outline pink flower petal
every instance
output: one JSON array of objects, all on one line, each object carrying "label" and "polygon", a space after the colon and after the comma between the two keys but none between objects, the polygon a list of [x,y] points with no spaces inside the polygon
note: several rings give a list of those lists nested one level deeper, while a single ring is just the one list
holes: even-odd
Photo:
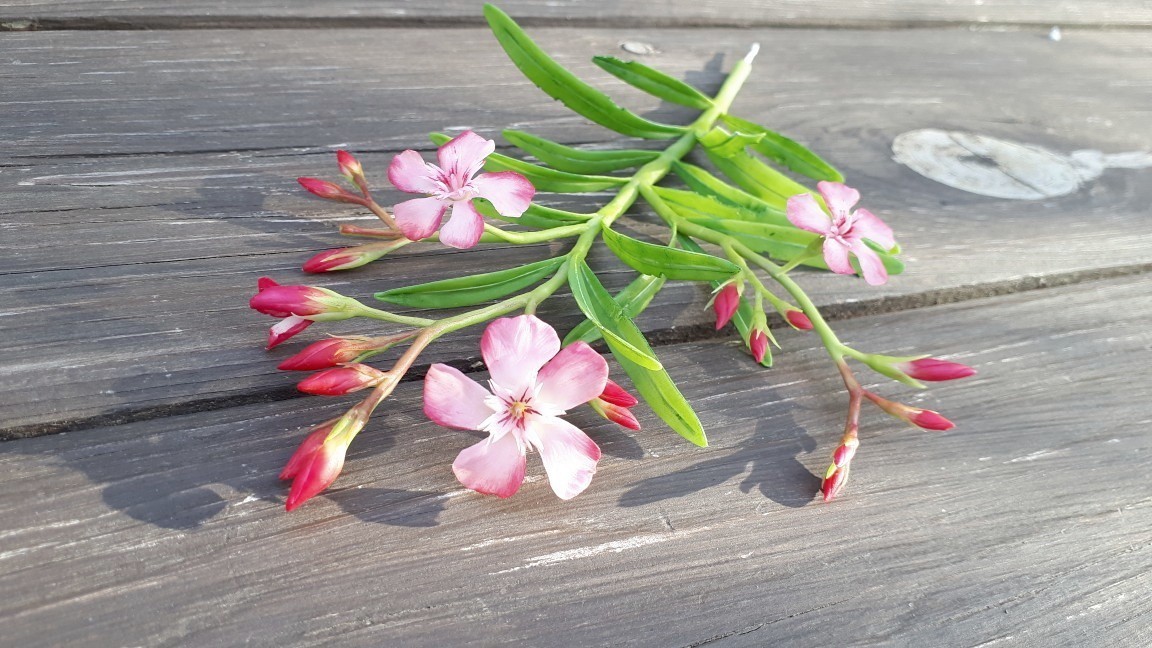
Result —
[{"label": "pink flower petal", "polygon": [[823,181],[818,183],[817,187],[829,209],[833,215],[847,215],[860,199],[859,191],[840,183]]},{"label": "pink flower petal", "polygon": [[542,459],[552,488],[558,497],[565,500],[571,499],[587,488],[596,470],[596,465],[601,456],[600,448],[584,432],[562,419],[549,416],[532,416],[526,422],[526,432],[530,441],[539,452]]},{"label": "pink flower petal", "polygon": [[452,213],[448,221],[440,229],[440,241],[446,245],[460,249],[465,249],[475,246],[483,233],[484,225],[482,217],[475,209],[470,201],[453,202]]},{"label": "pink flower petal", "polygon": [[538,398],[542,403],[565,411],[599,397],[606,387],[609,370],[605,359],[586,343],[578,341],[564,348],[541,369],[537,378]]},{"label": "pink flower petal", "polygon": [[484,138],[471,131],[465,131],[439,148],[437,153],[440,167],[446,176],[457,178],[462,184],[473,177],[482,167],[487,156],[495,151],[495,142]]},{"label": "pink flower petal", "polygon": [[394,217],[401,230],[408,239],[419,240],[432,235],[440,225],[446,207],[446,203],[435,197],[429,197],[404,201],[394,206]]},{"label": "pink flower petal", "polygon": [[470,489],[485,494],[506,498],[516,493],[524,479],[526,462],[524,453],[520,449],[514,436],[509,434],[493,442],[486,440],[462,450],[453,463],[453,471],[461,484]]},{"label": "pink flower petal", "polygon": [[266,349],[271,349],[280,344],[309,327],[313,323],[312,321],[298,316],[293,315],[285,318],[270,328]]},{"label": "pink flower petal", "polygon": [[869,239],[886,249],[891,249],[895,244],[893,230],[879,218],[865,209],[859,209],[855,212],[852,227],[852,236]]},{"label": "pink flower petal", "polygon": [[529,180],[520,174],[512,171],[485,173],[474,178],[471,184],[479,191],[479,196],[491,202],[498,213],[507,217],[519,217],[530,205],[536,190]]},{"label": "pink flower petal", "polygon": [[881,260],[875,251],[870,248],[862,241],[857,241],[852,244],[851,248],[857,259],[861,268],[861,273],[866,282],[871,285],[882,285],[887,282],[888,274]]},{"label": "pink flower petal", "polygon": [[482,423],[494,413],[484,402],[489,393],[485,388],[455,368],[442,364],[433,364],[429,369],[424,382],[424,412],[433,421],[442,426],[464,429],[479,430]]},{"label": "pink flower petal", "polygon": [[824,260],[832,271],[839,274],[854,274],[855,272],[849,260],[849,250],[840,240],[832,238],[824,240],[823,247],[823,252]]},{"label": "pink flower petal", "polygon": [[534,315],[523,315],[512,318],[503,318],[495,320],[487,327],[481,341],[481,354],[491,374],[492,381],[512,393],[520,395],[534,382],[538,372],[560,349],[560,340],[554,329]]},{"label": "pink flower petal", "polygon": [[440,179],[440,173],[425,162],[419,153],[413,150],[406,150],[393,158],[388,170],[389,181],[399,190],[408,193],[436,194],[441,190],[437,184]]},{"label": "pink flower petal", "polygon": [[828,215],[822,209],[811,194],[804,193],[788,197],[786,208],[786,214],[789,221],[798,228],[813,232],[824,236],[829,232],[832,222]]}]

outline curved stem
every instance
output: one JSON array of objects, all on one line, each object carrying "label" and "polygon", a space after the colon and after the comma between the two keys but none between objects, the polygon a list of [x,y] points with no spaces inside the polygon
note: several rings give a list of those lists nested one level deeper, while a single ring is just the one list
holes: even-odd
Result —
[{"label": "curved stem", "polygon": [[545,242],[557,239],[579,236],[589,227],[585,224],[581,224],[565,226],[542,230],[525,232],[510,232],[485,222],[484,228],[485,233],[496,239],[513,244],[529,244]]}]

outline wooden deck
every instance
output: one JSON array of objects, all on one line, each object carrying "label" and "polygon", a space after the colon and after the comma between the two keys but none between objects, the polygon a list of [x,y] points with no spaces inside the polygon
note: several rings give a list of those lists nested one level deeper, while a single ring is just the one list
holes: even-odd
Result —
[{"label": "wooden deck", "polygon": [[[295,396],[293,377],[274,368],[294,348],[262,351],[268,320],[246,308],[258,275],[325,285],[362,298],[377,290],[546,257],[547,246],[487,246],[463,253],[425,245],[349,274],[306,278],[298,267],[312,252],[341,245],[333,226],[354,212],[309,198],[295,186],[298,175],[335,175],[334,149],[349,147],[378,179],[397,150],[427,145],[427,131],[466,127],[492,135],[511,124],[570,143],[598,144],[619,138],[565,111],[520,76],[481,23],[479,1],[147,2],[0,0],[0,381],[0,646],[819,646],[1152,646],[1152,407],[1152,279],[1152,145],[1152,3],[1140,0],[933,2],[914,0],[848,2],[673,0],[646,14],[639,3],[511,0],[502,5],[566,65],[648,117],[683,123],[690,113],[641,95],[600,72],[588,59],[636,42],[652,46],[644,61],[712,91],[752,41],[764,48],[734,112],[780,129],[834,161],[900,236],[910,268],[879,290],[839,277],[807,272],[801,279],[843,338],[867,349],[892,353],[931,352],[976,366],[980,376],[918,394],[885,384],[884,392],[945,412],[959,427],[945,434],[916,432],[869,411],[847,494],[832,504],[817,503],[818,481],[842,427],[843,389],[814,337],[782,330],[775,369],[758,370],[728,332],[710,333],[703,287],[683,284],[666,289],[641,322],[708,429],[712,446],[695,449],[639,407],[643,431],[629,434],[586,413],[574,416],[606,453],[591,489],[569,503],[557,500],[539,478],[507,501],[462,492],[448,465],[471,437],[433,425],[421,413],[419,381],[404,382],[355,444],[336,487],[289,515],[277,473],[308,426],[348,407],[346,401]],[[1067,195],[1034,200],[997,199],[937,183],[892,160],[897,136],[927,127],[1040,146],[1068,160],[1129,153]],[[477,330],[434,345],[420,363],[477,361]],[[606,286],[622,287],[632,275],[601,254],[592,259]],[[541,313],[563,330],[581,318],[564,297]]]}]

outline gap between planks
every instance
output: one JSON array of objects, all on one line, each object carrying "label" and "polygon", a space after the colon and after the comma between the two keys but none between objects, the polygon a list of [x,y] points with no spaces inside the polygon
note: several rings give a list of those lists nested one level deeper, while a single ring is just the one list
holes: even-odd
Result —
[{"label": "gap between planks", "polygon": [[[1042,276],[1028,276],[1014,279],[827,305],[820,308],[823,317],[830,322],[1004,296],[1027,292],[1139,275],[1152,271],[1152,263],[1146,263],[1076,271]],[[57,434],[256,404],[292,400],[303,396],[290,386],[254,390],[241,395],[203,398],[155,406],[129,407],[98,415],[0,429],[0,442]],[[646,336],[653,347],[659,347],[731,337],[730,326],[722,331],[714,331],[707,323],[683,327],[659,329],[647,332]],[[441,362],[455,367],[465,373],[486,371],[480,359],[473,357]],[[427,363],[414,366],[400,382],[405,383],[423,379],[428,367]],[[774,313],[769,316],[769,324],[773,329],[787,325]],[[605,353],[602,343],[597,343],[598,350]]]}]

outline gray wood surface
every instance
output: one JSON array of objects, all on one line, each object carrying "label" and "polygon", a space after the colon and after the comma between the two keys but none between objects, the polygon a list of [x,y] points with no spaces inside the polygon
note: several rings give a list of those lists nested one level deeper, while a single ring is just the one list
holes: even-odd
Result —
[{"label": "gray wood surface", "polygon": [[1147,361],[1152,303],[1149,279],[1143,276],[850,320],[839,325],[843,338],[866,349],[901,353],[928,350],[977,366],[979,377],[915,395],[888,384],[882,392],[944,411],[959,427],[943,435],[909,430],[872,411],[864,416],[861,448],[846,497],[826,507],[812,501],[843,411],[841,387],[811,335],[785,334],[777,369],[759,371],[730,343],[708,342],[664,347],[662,356],[701,411],[714,443],[708,450],[690,447],[640,412],[646,430],[626,435],[583,411],[572,416],[603,444],[606,455],[590,490],[567,504],[553,498],[534,463],[531,482],[513,499],[501,501],[462,492],[448,466],[471,436],[437,428],[419,414],[418,385],[404,385],[355,446],[336,489],[289,515],[281,510],[284,487],[274,480],[304,426],[341,408],[322,398],[246,407],[0,444],[0,614],[4,646],[60,645],[637,646],[896,645],[1146,646],[1151,642],[1152,504],[1145,477],[1152,468]]},{"label": "gray wood surface", "polygon": [[[847,25],[892,26],[950,23],[1002,23],[1094,25],[1152,25],[1152,4],[1144,0],[1089,0],[1046,2],[1023,0],[940,1],[922,0],[866,0],[831,4],[817,0],[791,0],[785,3],[768,0],[662,0],[658,2],[623,2],[616,0],[506,0],[495,4],[524,22],[578,23],[608,26],[647,25],[763,26],[768,25]],[[187,0],[177,3],[160,0],[8,0],[0,3],[0,16],[10,29],[47,28],[155,28],[284,24],[390,25],[435,22],[474,24],[480,20],[482,0],[330,0],[320,3],[303,0],[251,0],[241,3],[218,0]]]},{"label": "gray wood surface", "polygon": [[[302,197],[293,180],[298,174],[335,176],[330,149],[343,144],[359,152],[378,178],[395,150],[423,143],[426,130],[467,125],[488,133],[511,124],[571,142],[606,143],[613,138],[567,113],[519,77],[483,29],[454,30],[454,44],[470,54],[468,68],[454,69],[424,51],[436,30],[332,31],[59,32],[4,35],[5,53],[20,64],[2,68],[0,137],[9,144],[0,165],[4,255],[0,260],[6,354],[0,368],[5,434],[31,434],[82,424],[290,397],[293,376],[280,374],[260,347],[269,319],[248,311],[245,302],[259,274],[300,282],[298,266],[312,251],[340,245],[331,224],[349,211]],[[757,39],[766,48],[736,110],[806,141],[838,164],[902,237],[911,269],[880,291],[824,274],[803,278],[819,301],[841,316],[870,309],[901,308],[1141,269],[1152,262],[1149,170],[1109,170],[1072,196],[1034,202],[991,199],[940,186],[891,161],[891,141],[906,130],[931,126],[978,132],[1068,152],[1087,148],[1112,153],[1152,149],[1150,43],[1143,32],[1082,32],[1055,44],[1028,32],[771,30],[636,30],[634,37],[657,44],[662,53],[643,60],[714,90],[732,59]],[[354,281],[360,298],[371,291],[542,256],[545,249],[475,251],[460,255],[429,247],[348,276],[323,277],[318,281],[339,289]],[[658,119],[683,120],[689,115],[644,99],[591,70],[590,55],[618,51],[621,31],[543,29],[534,31],[563,61]],[[700,335],[706,291],[685,285],[667,290],[646,325],[681,339]],[[474,338],[464,335],[430,353],[429,360],[474,359]],[[560,327],[576,322],[567,302],[548,312]],[[621,285],[628,276],[602,261],[609,285]],[[348,50],[357,51],[361,70],[347,65]],[[363,331],[354,324],[325,330]],[[576,205],[592,209],[595,196]]]}]

